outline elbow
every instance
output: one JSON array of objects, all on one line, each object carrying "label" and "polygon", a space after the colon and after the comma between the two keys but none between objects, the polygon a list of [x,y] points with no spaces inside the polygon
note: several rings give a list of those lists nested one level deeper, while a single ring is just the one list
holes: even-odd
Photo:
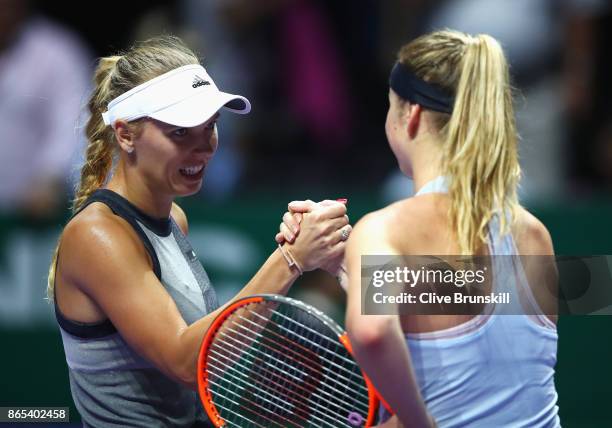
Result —
[{"label": "elbow", "polygon": [[187,387],[193,390],[197,390],[197,366],[193,366],[192,364],[182,364],[174,370],[173,376],[178,382]]},{"label": "elbow", "polygon": [[393,327],[393,323],[397,321],[392,316],[368,316],[359,315],[347,319],[347,330],[352,344],[354,348],[365,349],[375,349],[381,346]]},{"label": "elbow", "polygon": [[169,358],[165,360],[160,368],[168,376],[177,382],[184,386],[197,391],[197,356],[190,355],[188,358],[186,352],[179,352],[180,347],[176,351],[166,356]]},{"label": "elbow", "polygon": [[[199,352],[200,350],[198,346],[194,346],[193,335],[188,334],[190,330],[185,327],[181,332],[178,338],[178,342],[171,355],[171,365],[170,365],[172,377],[184,386],[196,391],[198,387],[197,382],[198,377],[197,370]],[[196,342],[199,345],[199,341]]]},{"label": "elbow", "polygon": [[155,365],[159,371],[160,371],[172,380],[190,389],[197,390],[197,370],[196,366],[189,365],[185,362],[177,360],[167,360],[165,361],[158,361]]}]

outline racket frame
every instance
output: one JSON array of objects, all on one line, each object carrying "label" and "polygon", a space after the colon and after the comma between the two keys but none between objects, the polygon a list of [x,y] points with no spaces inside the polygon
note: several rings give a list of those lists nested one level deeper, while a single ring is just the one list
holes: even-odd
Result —
[{"label": "racket frame", "polygon": [[[339,342],[344,346],[352,357],[353,351],[347,334],[337,323],[324,313],[310,305],[292,298],[273,294],[260,294],[239,299],[227,307],[217,316],[208,329],[203,339],[198,358],[197,369],[197,377],[199,397],[211,421],[215,427],[224,427],[226,423],[215,406],[210,390],[207,373],[207,351],[211,345],[220,327],[234,312],[242,307],[255,303],[260,303],[264,301],[271,301],[288,304],[302,309],[315,316],[337,334]],[[370,380],[362,371],[363,376],[368,393],[368,413],[364,427],[370,427],[375,425],[378,407],[381,400]]]}]

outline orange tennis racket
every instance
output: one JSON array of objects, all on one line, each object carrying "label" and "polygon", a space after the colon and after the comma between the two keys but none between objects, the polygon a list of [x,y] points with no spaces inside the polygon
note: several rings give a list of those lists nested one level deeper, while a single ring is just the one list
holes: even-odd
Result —
[{"label": "orange tennis racket", "polygon": [[283,427],[369,427],[375,424],[379,403],[378,395],[351,355],[351,348],[345,331],[334,321],[316,308],[294,299],[275,295],[259,295],[239,300],[226,308],[214,321],[203,340],[198,361],[198,387],[201,401],[215,427],[256,427],[260,428]]}]

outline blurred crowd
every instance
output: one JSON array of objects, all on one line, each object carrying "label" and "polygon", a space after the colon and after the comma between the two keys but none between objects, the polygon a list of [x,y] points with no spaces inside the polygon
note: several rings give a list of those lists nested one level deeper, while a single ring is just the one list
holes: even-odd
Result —
[{"label": "blurred crowd", "polygon": [[612,147],[611,60],[606,51],[611,41],[612,8],[607,0],[384,0],[325,1],[321,0],[240,0],[120,1],[110,0],[91,8],[66,2],[47,2],[31,0],[0,0],[0,212],[37,218],[54,217],[70,195],[84,147],[83,126],[87,119],[85,109],[96,57],[109,55],[137,40],[162,33],[171,33],[181,36],[204,57],[204,65],[222,89],[249,97],[254,108],[248,117],[222,116],[219,126],[221,147],[207,174],[203,192],[212,198],[235,197],[246,190],[289,189],[360,189],[377,192],[390,200],[408,193],[409,184],[397,176],[395,161],[385,141],[384,124],[387,107],[387,76],[400,46],[417,36],[434,29],[447,27],[472,33],[487,32],[501,41],[509,58],[514,86],[524,174],[521,192],[523,199],[572,198],[612,191]]}]

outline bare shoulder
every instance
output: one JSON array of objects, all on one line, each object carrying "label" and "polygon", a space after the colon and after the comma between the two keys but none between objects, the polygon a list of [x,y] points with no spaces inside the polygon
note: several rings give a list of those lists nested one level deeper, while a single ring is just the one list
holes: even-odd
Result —
[{"label": "bare shoulder", "polygon": [[357,222],[351,234],[351,239],[358,240],[363,248],[368,248],[373,255],[377,250],[379,254],[407,254],[409,250],[404,243],[414,241],[415,237],[425,231],[433,216],[432,201],[421,198],[409,198],[392,204],[382,209],[369,213]]},{"label": "bare shoulder", "polygon": [[109,208],[100,203],[93,203],[80,213],[68,223],[62,234],[60,256],[63,276],[70,279],[75,283],[85,287],[95,281],[85,281],[84,278],[92,278],[98,273],[104,277],[104,272],[110,270],[117,272],[125,268],[133,268],[135,264],[147,264],[148,256],[138,236],[131,226],[123,219],[113,214]]},{"label": "bare shoulder", "polygon": [[433,218],[443,214],[445,220],[448,207],[448,195],[442,194],[432,193],[409,198],[397,202],[388,206],[387,209],[396,216],[398,221],[400,220],[411,225],[426,225],[430,223]]},{"label": "bare shoulder", "polygon": [[395,203],[385,208],[388,212],[386,217],[389,230],[390,241],[400,254],[453,254],[452,248],[452,234],[449,228],[448,216],[449,204],[448,196],[444,194],[428,194],[410,198]]},{"label": "bare shoulder", "polygon": [[554,255],[554,250],[551,236],[545,225],[535,216],[524,208],[520,206],[517,211],[517,216],[514,232],[516,244],[520,254],[529,255]]},{"label": "bare shoulder", "polygon": [[354,226],[348,242],[349,247],[357,247],[364,251],[368,251],[374,253],[378,250],[387,250],[388,232],[388,228],[387,224],[389,220],[390,213],[388,207],[383,209],[367,214],[358,221]]},{"label": "bare shoulder", "polygon": [[[180,339],[187,326],[173,299],[156,276],[146,249],[136,232],[123,218],[116,216],[103,204],[92,203],[68,224],[62,237],[59,261],[62,270],[71,276],[65,280],[88,298],[65,301],[67,307],[79,305],[84,301],[96,309],[95,316],[86,316],[97,320],[108,318],[132,349],[166,374],[178,380],[192,385],[191,360],[185,363],[185,346]],[[73,318],[77,320],[84,318],[80,316]]]},{"label": "bare shoulder", "polygon": [[188,223],[186,215],[184,211],[177,203],[173,202],[171,210],[171,215],[183,233],[183,234],[187,235],[188,231]]},{"label": "bare shoulder", "polygon": [[379,210],[371,212],[362,218],[358,223],[363,223],[370,227],[386,228],[395,223],[399,222],[403,225],[408,224],[414,224],[425,219],[430,217],[432,212],[432,202],[423,197],[417,198],[409,198],[391,204]]}]

